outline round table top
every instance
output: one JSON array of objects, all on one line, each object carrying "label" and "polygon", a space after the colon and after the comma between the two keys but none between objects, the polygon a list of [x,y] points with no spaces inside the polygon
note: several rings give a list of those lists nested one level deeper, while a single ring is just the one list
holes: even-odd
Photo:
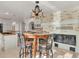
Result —
[{"label": "round table top", "polygon": [[51,33],[44,31],[40,32],[36,32],[30,31],[28,32],[24,32],[24,34],[31,35],[49,35],[53,33],[49,32]]},{"label": "round table top", "polygon": [[41,33],[35,32],[27,32],[23,33],[24,37],[27,38],[41,38],[39,37],[44,38],[48,38],[48,36],[52,33],[44,32],[39,32]]}]

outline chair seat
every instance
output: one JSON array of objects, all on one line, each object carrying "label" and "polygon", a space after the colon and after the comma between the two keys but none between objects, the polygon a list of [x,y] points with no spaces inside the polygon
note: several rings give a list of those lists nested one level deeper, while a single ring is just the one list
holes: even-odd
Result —
[{"label": "chair seat", "polygon": [[44,50],[42,49],[46,50],[46,46],[39,46],[39,49]]},{"label": "chair seat", "polygon": [[26,42],[25,45],[30,45],[31,47],[32,42]]},{"label": "chair seat", "polygon": [[47,45],[46,49],[48,50],[52,49],[51,45],[49,45],[51,44]]}]

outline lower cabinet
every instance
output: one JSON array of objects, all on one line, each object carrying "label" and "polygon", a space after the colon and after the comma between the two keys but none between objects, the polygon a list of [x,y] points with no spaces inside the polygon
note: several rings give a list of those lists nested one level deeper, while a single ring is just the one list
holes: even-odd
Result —
[{"label": "lower cabinet", "polygon": [[[6,49],[13,49],[13,48],[17,48],[17,45],[16,45],[17,44],[17,35],[6,35],[2,38],[3,40],[1,41],[2,42],[2,45],[6,51]],[[2,41],[3,41],[3,42]]]},{"label": "lower cabinet", "polygon": [[79,52],[79,47],[66,44],[65,44],[54,42],[54,47],[61,48],[66,50],[75,52]]}]

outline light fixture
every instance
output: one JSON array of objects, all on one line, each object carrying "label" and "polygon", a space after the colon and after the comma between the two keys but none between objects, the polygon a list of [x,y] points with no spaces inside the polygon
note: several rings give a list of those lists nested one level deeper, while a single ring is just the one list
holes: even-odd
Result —
[{"label": "light fixture", "polygon": [[39,4],[39,1],[34,2],[36,3],[35,9],[33,10],[32,10],[35,16],[39,16],[39,13],[42,12],[42,8],[41,10],[38,4]]}]

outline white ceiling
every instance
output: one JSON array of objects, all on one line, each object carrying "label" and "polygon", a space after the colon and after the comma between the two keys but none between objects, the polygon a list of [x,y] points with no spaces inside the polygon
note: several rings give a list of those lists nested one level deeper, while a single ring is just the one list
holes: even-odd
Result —
[{"label": "white ceiling", "polygon": [[51,5],[55,6],[60,10],[71,8],[78,6],[79,8],[79,1],[53,1],[48,3],[53,4]]},{"label": "white ceiling", "polygon": [[[35,5],[34,1],[0,1],[0,13],[3,12],[9,12],[9,13],[14,15],[18,17],[18,19],[22,19],[25,17],[23,16],[30,17],[31,15],[32,9],[34,9]],[[40,1],[40,3],[39,4],[41,9],[43,9],[43,11],[49,13],[53,13],[53,11],[62,10],[69,8],[76,7],[74,6],[79,6],[79,2],[77,0],[76,2],[72,1],[67,1],[69,2],[65,1]],[[9,14],[8,13],[8,15],[9,15]]]}]

